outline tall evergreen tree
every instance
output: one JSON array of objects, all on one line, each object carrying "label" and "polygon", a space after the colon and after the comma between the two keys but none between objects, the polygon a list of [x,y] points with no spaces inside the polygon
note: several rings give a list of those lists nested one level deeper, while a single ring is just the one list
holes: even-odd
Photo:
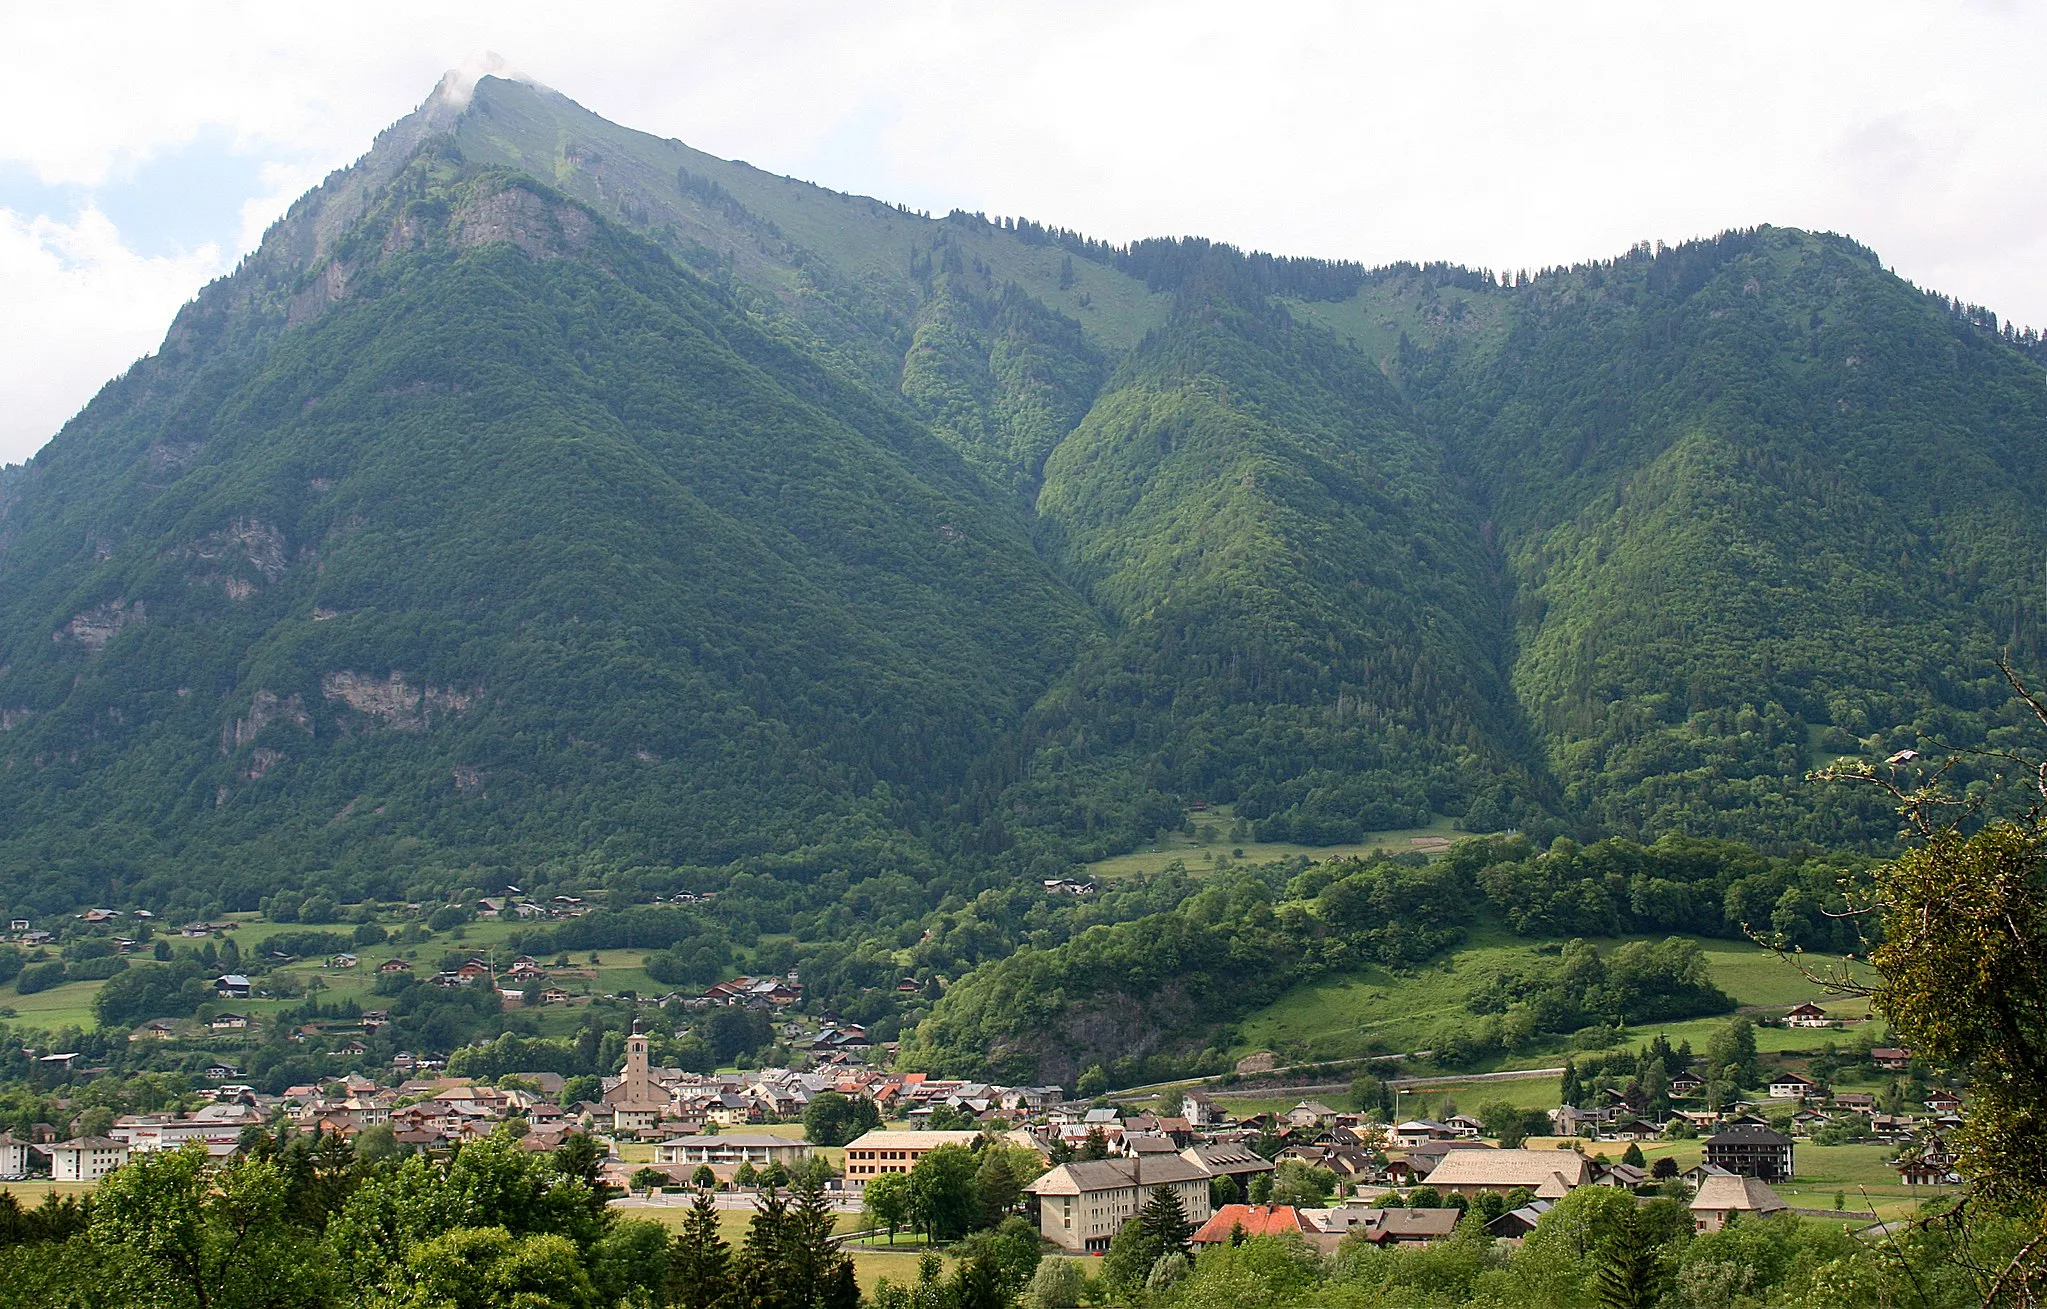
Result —
[{"label": "tall evergreen tree", "polygon": [[1667,1278],[1652,1235],[1635,1210],[1631,1207],[1618,1214],[1601,1250],[1601,1262],[1595,1277],[1595,1302],[1603,1309],[1650,1309],[1661,1299]]},{"label": "tall evergreen tree", "polygon": [[1155,1187],[1137,1219],[1151,1261],[1172,1253],[1187,1253],[1191,1248],[1191,1240],[1195,1229],[1188,1219],[1178,1199],[1167,1186]]},{"label": "tall evergreen tree", "polygon": [[732,1255],[720,1232],[716,1207],[710,1189],[700,1189],[675,1239],[671,1256],[667,1294],[668,1302],[684,1309],[711,1309],[726,1295]]}]

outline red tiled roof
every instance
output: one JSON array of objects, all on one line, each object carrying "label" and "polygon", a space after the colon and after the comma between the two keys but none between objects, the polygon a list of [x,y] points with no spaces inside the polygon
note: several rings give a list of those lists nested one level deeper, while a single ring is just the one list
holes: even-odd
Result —
[{"label": "red tiled roof", "polygon": [[1290,1206],[1226,1204],[1192,1237],[1193,1244],[1224,1245],[1232,1240],[1234,1233],[1240,1226],[1247,1237],[1273,1235],[1304,1230],[1296,1209]]}]

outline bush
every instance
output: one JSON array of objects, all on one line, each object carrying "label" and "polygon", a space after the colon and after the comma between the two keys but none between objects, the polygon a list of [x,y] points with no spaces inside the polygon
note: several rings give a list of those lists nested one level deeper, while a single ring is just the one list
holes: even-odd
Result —
[{"label": "bush", "polygon": [[66,964],[56,961],[29,965],[22,969],[16,980],[17,991],[24,996],[37,993],[63,983],[66,979]]},{"label": "bush", "polygon": [[439,932],[448,931],[472,920],[473,912],[465,906],[455,905],[446,905],[434,911],[427,921],[427,925],[432,931]]},{"label": "bush", "polygon": [[374,922],[364,922],[353,931],[353,942],[358,946],[371,946],[384,943],[388,938],[388,933],[383,927]]}]

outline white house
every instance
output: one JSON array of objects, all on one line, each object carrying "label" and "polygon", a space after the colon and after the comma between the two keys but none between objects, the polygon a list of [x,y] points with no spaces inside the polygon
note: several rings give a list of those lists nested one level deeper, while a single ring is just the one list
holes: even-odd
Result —
[{"label": "white house", "polygon": [[1771,1079],[1768,1086],[1768,1095],[1774,1099],[1803,1099],[1813,1095],[1819,1090],[1818,1084],[1796,1073],[1784,1072],[1778,1074]]},{"label": "white house", "polygon": [[129,1161],[129,1147],[121,1142],[102,1137],[79,1137],[49,1147],[53,1181],[95,1181]]}]

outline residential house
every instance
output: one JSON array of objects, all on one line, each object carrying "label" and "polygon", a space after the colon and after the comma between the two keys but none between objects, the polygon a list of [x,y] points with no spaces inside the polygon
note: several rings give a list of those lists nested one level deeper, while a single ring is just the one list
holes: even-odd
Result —
[{"label": "residential house", "polygon": [[1291,1126],[1297,1128],[1320,1127],[1337,1117],[1337,1111],[1319,1101],[1303,1100],[1285,1114],[1284,1119]]},{"label": "residential house", "polygon": [[1505,1212],[1486,1223],[1488,1234],[1500,1239],[1517,1240],[1524,1238],[1538,1226],[1541,1216],[1553,1206],[1553,1202],[1546,1200],[1533,1200],[1527,1205]]},{"label": "residential house", "polygon": [[214,979],[214,988],[216,995],[226,998],[237,999],[248,999],[252,991],[252,984],[246,976],[238,974],[227,974]]},{"label": "residential house", "polygon": [[1766,1127],[1747,1123],[1736,1123],[1705,1142],[1705,1161],[1736,1175],[1770,1181],[1789,1179],[1794,1173],[1794,1148],[1791,1139]]},{"label": "residential house", "polygon": [[1690,1099],[1702,1093],[1705,1086],[1705,1080],[1689,1070],[1683,1070],[1670,1077],[1667,1086],[1667,1094],[1672,1099]]},{"label": "residential house", "polygon": [[1789,1207],[1765,1183],[1752,1176],[1718,1176],[1706,1178],[1690,1204],[1697,1231],[1703,1233],[1721,1230],[1733,1215],[1762,1215],[1784,1211]]},{"label": "residential house", "polygon": [[130,1035],[130,1041],[151,1040],[171,1040],[177,1036],[177,1023],[172,1019],[156,1019],[137,1027]]},{"label": "residential house", "polygon": [[1037,1201],[1041,1236],[1067,1251],[1075,1254],[1104,1252],[1126,1221],[1135,1216],[1155,1191],[1163,1186],[1179,1203],[1184,1217],[1198,1228],[1211,1218],[1209,1173],[1179,1155],[1149,1156],[1072,1162],[1057,1166],[1024,1187]]},{"label": "residential house", "polygon": [[360,960],[356,953],[344,952],[331,957],[328,961],[328,968],[342,970],[353,969],[359,966]]},{"label": "residential house", "polygon": [[95,1181],[128,1162],[130,1150],[124,1143],[105,1137],[80,1137],[51,1145],[48,1149],[52,1165],[52,1181]]},{"label": "residential house", "polygon": [[214,1015],[208,1022],[209,1029],[215,1031],[246,1030],[252,1025],[249,1015],[227,1012],[223,1012]]},{"label": "residential house", "polygon": [[1449,1140],[1456,1136],[1455,1131],[1443,1123],[1425,1119],[1420,1119],[1399,1123],[1389,1130],[1389,1138],[1393,1144],[1401,1146],[1416,1146],[1432,1141]]},{"label": "residential house", "polygon": [[409,962],[401,958],[392,958],[378,965],[376,971],[381,976],[388,976],[413,971],[412,966]]},{"label": "residential house", "polygon": [[1812,1028],[1824,1028],[1832,1025],[1833,1021],[1822,1007],[1812,1002],[1805,1002],[1791,1008],[1785,1015],[1784,1022],[1787,1027]]},{"label": "residential house", "polygon": [[1773,1075],[1768,1084],[1768,1094],[1773,1099],[1805,1099],[1819,1092],[1820,1086],[1810,1079],[1796,1073],[1786,1071]]},{"label": "residential house", "polygon": [[1247,1194],[1250,1178],[1258,1174],[1274,1172],[1276,1165],[1260,1156],[1247,1146],[1239,1144],[1207,1144],[1197,1143],[1183,1150],[1180,1157],[1213,1177],[1226,1175],[1236,1182],[1239,1194]]},{"label": "residential house", "polygon": [[1364,1240],[1378,1246],[1425,1244],[1446,1238],[1454,1233],[1465,1211],[1452,1207],[1424,1209],[1385,1209],[1373,1211],[1374,1216],[1354,1227],[1351,1232]]}]

